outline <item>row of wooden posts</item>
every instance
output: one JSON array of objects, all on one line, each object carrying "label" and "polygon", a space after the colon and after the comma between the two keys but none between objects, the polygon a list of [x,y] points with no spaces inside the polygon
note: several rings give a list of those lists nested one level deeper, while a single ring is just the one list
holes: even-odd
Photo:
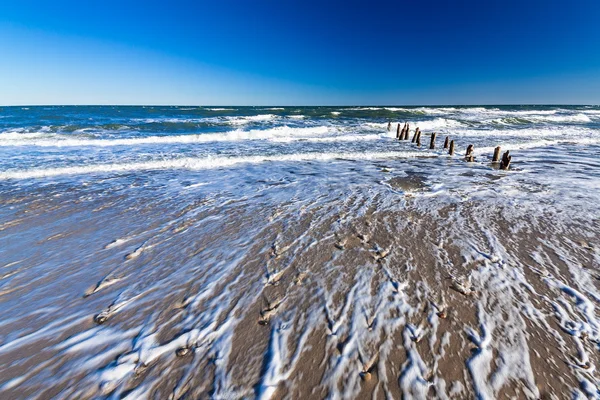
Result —
[{"label": "row of wooden posts", "polygon": [[[501,147],[497,146],[494,150],[492,161],[493,164],[500,163],[499,167],[503,170],[509,169],[510,164],[512,157],[507,150],[503,155],[500,161],[500,153]],[[409,140],[409,124],[407,121],[401,129],[399,122],[397,126],[396,137],[399,140]],[[446,136],[443,149],[448,149],[449,155],[454,155],[455,145],[454,140],[450,140],[449,136]],[[474,151],[474,147],[471,143],[467,148],[465,156],[465,160],[468,162],[475,162]],[[421,147],[421,130],[417,127],[412,139],[412,143],[416,143],[417,146]],[[430,135],[430,149],[435,149],[435,142],[437,134],[435,132]],[[391,121],[388,124],[388,131],[391,131]]]}]

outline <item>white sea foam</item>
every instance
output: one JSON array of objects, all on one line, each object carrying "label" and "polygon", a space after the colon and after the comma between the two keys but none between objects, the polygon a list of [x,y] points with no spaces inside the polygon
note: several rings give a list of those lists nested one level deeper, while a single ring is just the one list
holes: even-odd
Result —
[{"label": "white sea foam", "polygon": [[415,127],[420,127],[421,131],[428,130],[447,130],[447,129],[463,127],[466,125],[458,121],[451,119],[441,118],[437,118],[433,120],[421,121],[416,121],[412,124],[414,128]]},{"label": "white sea foam", "polygon": [[210,169],[234,166],[238,164],[253,164],[267,162],[328,161],[337,159],[366,160],[396,158],[437,157],[435,153],[426,153],[415,151],[398,151],[392,152],[330,153],[300,153],[287,155],[235,157],[214,157],[198,158],[190,157],[168,160],[114,164],[106,164],[36,169],[18,171],[0,172],[0,179],[22,179],[39,178],[66,175],[75,175],[95,173],[122,173],[135,171],[152,170],[184,169],[193,170]]},{"label": "white sea foam", "polygon": [[264,122],[274,120],[278,116],[271,114],[264,114],[262,115],[249,116],[239,117],[228,117],[228,122],[233,125],[242,125],[251,123],[256,122]]},{"label": "white sea foam", "polygon": [[91,139],[62,134],[56,134],[50,135],[42,133],[18,133],[0,134],[0,139],[7,139],[0,141],[0,146],[28,146],[51,147],[76,147],[95,146],[99,147],[126,146],[161,144],[181,144],[194,143],[225,142],[247,140],[279,140],[288,138],[289,140],[302,139],[334,133],[329,126],[304,127],[298,128],[284,126],[261,130],[246,130],[240,129],[222,133],[214,133],[162,136],[151,136],[114,139]]}]

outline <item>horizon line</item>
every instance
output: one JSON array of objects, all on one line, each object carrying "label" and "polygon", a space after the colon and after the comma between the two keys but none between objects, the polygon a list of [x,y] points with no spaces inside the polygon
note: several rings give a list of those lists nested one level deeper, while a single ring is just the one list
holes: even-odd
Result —
[{"label": "horizon line", "polygon": [[485,107],[498,106],[550,106],[554,107],[559,106],[583,106],[600,107],[600,104],[561,103],[485,103],[487,104],[472,103],[470,104],[379,104],[361,104],[339,105],[334,104],[330,105],[319,104],[309,105],[289,105],[273,104],[251,105],[238,105],[232,104],[228,105],[220,104],[204,104],[200,105],[194,104],[18,104],[4,105],[0,104],[0,107],[283,107],[338,107],[342,108],[353,107],[464,107],[481,106]]}]

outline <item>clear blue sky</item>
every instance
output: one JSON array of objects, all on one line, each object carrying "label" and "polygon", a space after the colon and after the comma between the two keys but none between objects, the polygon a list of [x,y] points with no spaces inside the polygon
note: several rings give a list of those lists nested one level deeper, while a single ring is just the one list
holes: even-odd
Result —
[{"label": "clear blue sky", "polygon": [[222,105],[411,104],[496,104],[509,103],[600,104],[600,0],[576,1],[539,0],[501,1],[352,1],[300,0],[98,1],[49,1],[9,0],[0,2],[0,104],[173,104]]}]

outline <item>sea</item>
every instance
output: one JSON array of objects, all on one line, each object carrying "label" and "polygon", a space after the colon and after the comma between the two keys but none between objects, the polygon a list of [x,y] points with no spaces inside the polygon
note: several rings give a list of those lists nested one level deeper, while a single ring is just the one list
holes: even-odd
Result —
[{"label": "sea", "polygon": [[[600,312],[595,308],[600,302],[600,106],[502,106],[245,107],[217,106],[61,106],[0,107],[0,398],[126,398],[130,399],[347,398],[600,398]],[[497,146],[512,157],[508,170],[491,161]],[[397,130],[409,124],[408,140],[397,140]],[[467,146],[473,145],[474,162],[465,161]],[[456,147],[452,156],[444,146],[447,137]],[[420,147],[413,140],[416,127],[422,132]]]}]

